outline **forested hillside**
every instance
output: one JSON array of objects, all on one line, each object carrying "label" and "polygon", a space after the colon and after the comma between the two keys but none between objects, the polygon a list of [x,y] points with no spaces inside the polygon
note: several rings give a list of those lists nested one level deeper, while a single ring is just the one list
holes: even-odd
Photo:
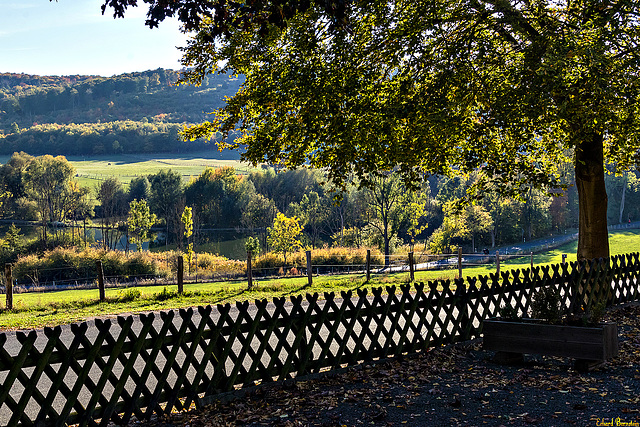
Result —
[{"label": "forested hillside", "polygon": [[[200,87],[174,84],[180,75],[177,71],[159,69],[110,77],[86,76],[38,76],[0,72],[0,154],[10,154],[16,151],[26,151],[32,154],[76,155],[147,152],[184,152],[205,147],[206,141],[184,142],[178,139],[178,133],[185,124],[201,122],[207,118],[207,113],[223,105],[225,97],[236,93],[242,79],[225,75],[211,75]],[[236,158],[239,154],[227,152],[222,155],[227,158]]]}]

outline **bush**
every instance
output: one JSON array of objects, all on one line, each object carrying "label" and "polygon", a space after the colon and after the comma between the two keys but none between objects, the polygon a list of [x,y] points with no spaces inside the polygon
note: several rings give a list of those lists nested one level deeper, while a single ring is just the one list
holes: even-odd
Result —
[{"label": "bush", "polygon": [[142,294],[140,290],[135,288],[130,288],[132,289],[126,289],[119,291],[118,296],[117,298],[118,302],[130,302],[135,300],[141,297]]},{"label": "bush", "polygon": [[38,284],[56,281],[87,280],[93,279],[97,276],[96,261],[101,260],[103,264],[103,269],[105,276],[123,276],[136,277],[167,274],[162,271],[158,255],[144,252],[127,255],[123,252],[89,248],[84,250],[79,250],[75,248],[60,248],[45,252],[40,258],[33,254],[20,257],[13,266],[13,277],[20,283],[29,283]]},{"label": "bush", "polygon": [[[230,260],[225,257],[208,253],[197,253],[197,266],[199,272],[208,273],[244,274],[246,270],[246,263],[238,260]],[[194,255],[191,271],[195,271],[196,262],[196,258]],[[188,272],[188,267],[185,263],[185,268]]]},{"label": "bush", "polygon": [[535,318],[545,320],[552,324],[560,323],[564,314],[561,305],[561,300],[559,290],[554,287],[542,287],[533,295],[531,304],[532,316]]},{"label": "bush", "polygon": [[[366,262],[366,249],[362,248],[332,247],[334,248],[314,249],[311,253],[311,262],[314,267],[319,266],[333,266],[364,265]],[[256,270],[263,269],[270,269],[274,271],[283,266],[284,262],[283,256],[270,252],[257,258],[253,265]],[[306,254],[302,250],[293,254],[290,258],[290,264],[286,267],[291,267],[295,268],[306,267]],[[372,250],[371,255],[371,264],[379,264],[383,263],[383,255],[377,250]]]},{"label": "bush", "polygon": [[164,287],[162,292],[154,294],[153,298],[158,301],[165,301],[170,299],[175,298],[179,295],[176,291],[168,291],[166,287]]}]

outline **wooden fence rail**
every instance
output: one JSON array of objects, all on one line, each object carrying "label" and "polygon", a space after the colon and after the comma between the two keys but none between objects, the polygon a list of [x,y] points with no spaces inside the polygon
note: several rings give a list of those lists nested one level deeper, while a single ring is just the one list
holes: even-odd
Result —
[{"label": "wooden fence rail", "polygon": [[221,305],[127,317],[71,325],[68,333],[59,327],[10,335],[0,333],[0,425],[106,425],[111,421],[124,425],[134,416],[140,419],[201,404],[202,398],[235,389],[382,358],[421,351],[434,346],[471,339],[482,335],[482,320],[496,315],[501,306],[510,305],[522,312],[529,311],[532,292],[544,286],[560,288],[565,307],[578,308],[604,298],[611,305],[640,299],[640,266],[639,253],[612,258],[609,264],[602,263],[553,265],[462,280],[432,282],[410,286],[380,288],[342,293],[339,297],[330,292],[321,297],[317,294],[296,297]]}]

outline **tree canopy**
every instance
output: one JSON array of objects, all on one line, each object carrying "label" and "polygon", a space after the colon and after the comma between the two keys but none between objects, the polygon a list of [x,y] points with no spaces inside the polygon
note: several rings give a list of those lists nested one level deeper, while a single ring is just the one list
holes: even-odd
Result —
[{"label": "tree canopy", "polygon": [[[189,68],[182,81],[196,83],[218,70],[244,74],[246,79],[239,92],[217,111],[216,119],[190,128],[185,135],[192,138],[240,130],[243,136],[234,142],[246,146],[244,159],[295,167],[306,164],[327,169],[331,180],[339,187],[353,177],[364,179],[371,173],[398,169],[410,185],[430,174],[464,174],[480,170],[481,176],[474,191],[490,186],[503,192],[520,193],[529,185],[558,189],[565,185],[559,163],[573,161],[580,208],[580,236],[577,259],[608,257],[604,161],[614,161],[623,170],[638,161],[638,112],[640,91],[638,43],[640,3],[593,0],[568,1],[472,0],[388,1],[358,0],[326,3],[321,0],[294,0],[285,3],[265,0],[244,4],[229,2],[144,0],[150,4],[148,24],[154,26],[166,16],[177,15],[187,30],[197,31],[184,51],[183,64]],[[107,0],[117,16],[136,0]]]}]

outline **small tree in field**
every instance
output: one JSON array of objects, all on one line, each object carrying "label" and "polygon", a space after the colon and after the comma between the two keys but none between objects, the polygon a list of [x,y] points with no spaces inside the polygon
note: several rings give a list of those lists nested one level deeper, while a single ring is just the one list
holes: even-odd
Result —
[{"label": "small tree in field", "polygon": [[157,218],[156,215],[151,213],[148,205],[145,200],[134,200],[130,202],[130,209],[127,222],[129,229],[131,239],[137,246],[138,251],[142,251],[142,243],[147,240],[148,234],[151,227],[155,222]]},{"label": "small tree in field", "polygon": [[191,272],[191,264],[193,257],[194,253],[193,248],[193,242],[188,241],[193,234],[193,225],[192,208],[187,206],[186,206],[181,217],[181,221],[184,227],[184,236],[188,242],[186,254],[189,268],[189,272]]},{"label": "small tree in field", "polygon": [[260,246],[260,242],[258,238],[249,236],[246,240],[245,243],[245,248],[248,254],[255,255],[259,254]]},{"label": "small tree in field", "polygon": [[287,254],[294,251],[302,246],[302,245],[298,238],[302,233],[302,228],[296,216],[290,218],[279,212],[274,221],[273,227],[268,227],[268,243],[274,252],[281,253],[283,254],[285,265],[287,260]]}]

